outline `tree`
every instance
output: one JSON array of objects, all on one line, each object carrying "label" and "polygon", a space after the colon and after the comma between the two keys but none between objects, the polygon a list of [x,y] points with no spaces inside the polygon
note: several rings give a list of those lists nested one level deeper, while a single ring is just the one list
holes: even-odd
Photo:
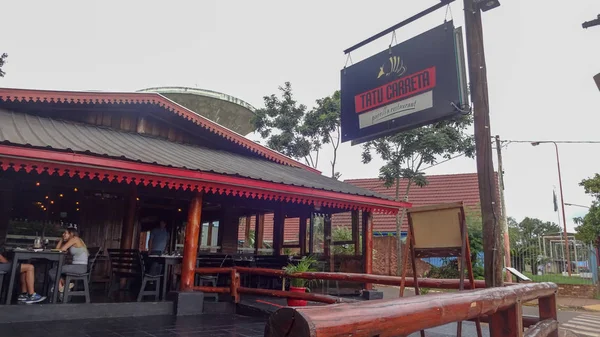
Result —
[{"label": "tree", "polygon": [[[379,177],[387,188],[395,186],[395,199],[407,201],[410,189],[413,184],[421,187],[427,185],[427,180],[422,171],[422,165],[435,165],[439,158],[450,159],[456,154],[464,154],[469,157],[474,157],[474,141],[473,136],[467,134],[467,128],[473,123],[472,115],[462,115],[456,119],[440,122],[365,143],[363,147],[362,160],[365,164],[372,161],[372,151],[379,155],[386,163],[380,169]],[[401,226],[407,210],[403,209],[401,215],[396,216],[396,235],[400,238]],[[401,254],[401,240],[398,240],[397,252],[398,260],[398,274],[402,271]],[[407,180],[406,188],[401,195],[399,188],[401,179]]]},{"label": "tree", "polygon": [[333,157],[330,162],[331,166],[331,178],[340,179],[341,174],[335,170],[337,158],[337,151],[339,147],[341,139],[340,122],[341,105],[340,100],[340,91],[338,90],[331,96],[316,100],[316,107],[306,114],[303,133],[312,139],[317,138],[320,140],[320,144],[331,144],[333,152]]},{"label": "tree", "polygon": [[2,68],[6,62],[6,58],[9,56],[5,53],[4,52],[1,56],[0,54],[0,77],[4,77],[5,76],[5,72],[2,69]]},{"label": "tree", "polygon": [[290,157],[305,161],[307,165],[316,168],[318,164],[318,157],[321,146],[319,139],[312,137],[307,137],[305,133],[304,121],[307,108],[305,105],[297,103],[293,98],[292,89],[290,82],[286,82],[283,87],[278,87],[281,94],[281,99],[274,94],[263,97],[265,108],[256,110],[255,115],[252,119],[254,126],[261,136],[267,140],[268,147]]},{"label": "tree", "polygon": [[582,180],[579,185],[583,187],[586,193],[594,197],[595,199],[587,214],[583,217],[574,218],[575,223],[579,225],[575,227],[576,234],[576,238],[589,244],[592,244],[596,247],[600,247],[600,175],[596,173],[594,177]]},{"label": "tree", "polygon": [[543,236],[547,235],[560,233],[560,226],[553,222],[543,221],[539,219],[526,217],[521,222],[509,221],[509,236],[511,240],[511,260],[512,266],[518,270],[523,271],[528,264],[533,274],[537,273],[537,265],[543,262],[541,257],[543,252],[540,247]]}]

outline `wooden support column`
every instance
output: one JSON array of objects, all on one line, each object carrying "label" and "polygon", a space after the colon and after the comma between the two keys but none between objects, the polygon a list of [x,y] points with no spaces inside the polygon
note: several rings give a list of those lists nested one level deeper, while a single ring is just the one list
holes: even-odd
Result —
[{"label": "wooden support column", "polygon": [[300,216],[299,231],[299,239],[300,251],[300,255],[304,256],[305,255],[306,255],[307,248],[306,250],[307,243],[306,245],[307,239],[306,241],[307,235],[307,218],[306,216],[302,216],[301,218]]},{"label": "wooden support column", "polygon": [[274,253],[273,255],[277,256],[281,255],[282,248],[284,239],[284,231],[285,215],[283,211],[283,206],[278,206],[274,213],[273,237],[273,245]]},{"label": "wooden support column", "polygon": [[184,248],[181,275],[181,282],[180,291],[190,291],[194,285],[194,280],[198,250],[201,221],[202,207],[202,193],[198,193],[191,199],[188,215],[188,220],[186,228]]},{"label": "wooden support column", "polygon": [[[556,295],[556,291],[552,296],[544,297],[539,298],[538,303],[539,311],[539,315],[540,321],[548,319],[557,320],[557,310]],[[558,329],[557,329],[548,336],[550,337],[558,337]]]},{"label": "wooden support column", "polygon": [[311,256],[314,252],[314,213],[310,212],[309,227],[309,239],[308,246],[309,244],[308,251],[308,252]]},{"label": "wooden support column", "polygon": [[5,243],[8,233],[8,229],[11,216],[12,202],[12,186],[9,182],[0,180],[1,187],[0,192],[0,247],[4,247]]},{"label": "wooden support column", "polygon": [[123,221],[122,228],[122,232],[120,244],[120,249],[133,249],[134,236],[135,226],[135,222],[137,207],[137,187],[132,183],[129,187],[129,192],[126,198],[126,204],[125,215]]},{"label": "wooden support column", "polygon": [[355,253],[356,257],[361,255],[360,242],[359,219],[359,211],[357,210],[353,210],[351,214],[352,235],[352,239],[354,246]]},{"label": "wooden support column", "polygon": [[[371,212],[363,212],[362,215],[363,249],[364,273],[367,274],[372,274],[372,267],[373,239],[373,220]],[[372,288],[372,284],[367,283],[364,288],[368,290]]]},{"label": "wooden support column", "polygon": [[335,272],[335,268],[334,261],[335,263],[333,248],[334,246],[333,243],[332,226],[331,215],[329,214],[325,214],[323,219],[324,223],[324,255],[328,258],[329,264],[329,272]]},{"label": "wooden support column", "polygon": [[264,214],[257,214],[255,217],[255,255],[259,255],[259,249],[263,249],[264,233]]},{"label": "wooden support column", "polygon": [[523,337],[523,331],[522,308],[520,301],[518,303],[505,310],[499,311],[490,316],[490,337]]},{"label": "wooden support column", "polygon": [[244,247],[250,248],[250,232],[251,222],[251,218],[250,216],[246,216],[245,219],[245,226]]}]

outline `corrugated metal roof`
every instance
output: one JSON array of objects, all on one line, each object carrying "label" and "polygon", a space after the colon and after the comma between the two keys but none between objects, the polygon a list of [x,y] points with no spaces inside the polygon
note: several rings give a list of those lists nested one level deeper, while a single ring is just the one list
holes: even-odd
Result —
[{"label": "corrugated metal roof", "polygon": [[229,175],[289,185],[305,187],[349,194],[389,199],[389,197],[299,168],[279,164],[259,158],[247,157],[229,152],[173,142],[158,138],[97,126],[53,119],[12,112],[0,109],[0,142],[23,146],[27,146],[103,156],[165,166]]}]

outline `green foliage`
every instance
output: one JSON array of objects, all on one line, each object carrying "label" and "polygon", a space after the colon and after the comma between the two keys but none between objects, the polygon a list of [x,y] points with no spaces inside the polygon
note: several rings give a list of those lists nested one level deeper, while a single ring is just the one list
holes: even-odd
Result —
[{"label": "green foliage", "polygon": [[[290,275],[291,274],[303,272],[314,272],[318,270],[313,267],[317,262],[315,258],[311,256],[305,256],[296,264],[290,263],[285,267],[283,268],[286,274]],[[309,280],[297,278],[290,278],[290,285],[296,287],[306,287]]]},{"label": "green foliage", "polygon": [[270,148],[296,159],[305,161],[307,165],[317,168],[319,158],[319,153],[323,144],[331,144],[333,151],[333,157],[330,161],[332,170],[331,176],[337,179],[342,175],[335,171],[337,153],[341,140],[340,125],[340,92],[336,91],[330,96],[316,100],[316,106],[309,111],[305,105],[298,103],[293,97],[291,83],[287,82],[279,88],[281,98],[274,94],[263,97],[265,107],[256,111],[252,122],[257,131],[267,141],[266,145]]},{"label": "green foliage", "polygon": [[560,233],[560,226],[552,222],[543,221],[539,219],[526,217],[522,221],[518,223],[513,219],[508,222],[511,253],[511,263],[514,268],[521,271],[525,271],[525,265],[531,266],[531,272],[535,274],[537,271],[537,265],[546,262],[541,259],[542,252],[539,246],[539,239],[545,235]]},{"label": "green foliage", "polygon": [[[339,226],[335,226],[332,230],[332,236],[334,242],[339,241],[352,241],[352,232],[350,228],[346,227]],[[339,246],[337,245],[333,247],[334,255],[354,255],[354,249],[353,245],[343,245]]]},{"label": "green foliage", "polygon": [[365,143],[363,147],[362,159],[363,163],[371,163],[373,151],[385,161],[385,165],[381,167],[379,177],[387,187],[391,187],[400,179],[408,179],[409,183],[414,183],[418,186],[424,186],[427,182],[420,169],[422,165],[434,165],[439,158],[449,159],[456,154],[464,154],[469,157],[474,156],[474,141],[473,136],[467,134],[467,129],[472,123],[472,116],[466,115],[453,120],[445,121],[411,130]]},{"label": "green foliage", "polygon": [[579,217],[574,219],[575,223],[579,225],[575,227],[576,233],[576,238],[587,243],[590,243],[597,247],[600,247],[600,175],[596,173],[594,177],[582,180],[579,185],[583,187],[586,193],[591,195],[596,199],[593,203],[588,212],[584,217]]},{"label": "green foliage", "polygon": [[6,73],[2,70],[2,68],[6,62],[6,58],[9,56],[5,53],[4,53],[0,55],[0,77],[4,77]]},{"label": "green foliage", "polygon": [[333,95],[317,100],[315,108],[308,112],[305,117],[303,129],[303,134],[313,139],[319,139],[320,144],[331,144],[333,152],[333,157],[330,161],[331,167],[331,177],[337,179],[341,176],[341,172],[336,172],[335,167],[337,159],[337,151],[339,147],[341,139],[340,123],[341,105],[340,97],[342,97],[338,89]]}]

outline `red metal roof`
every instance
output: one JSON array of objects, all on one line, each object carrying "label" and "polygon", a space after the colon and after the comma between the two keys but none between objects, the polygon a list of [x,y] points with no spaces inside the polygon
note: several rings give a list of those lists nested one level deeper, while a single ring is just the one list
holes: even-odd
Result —
[{"label": "red metal roof", "polygon": [[[458,202],[462,201],[468,210],[479,211],[480,202],[477,173],[467,173],[463,174],[433,175],[427,176],[429,184],[423,187],[412,186],[409,195],[409,202],[416,207],[443,203]],[[344,181],[356,186],[371,190],[380,194],[395,197],[395,188],[386,188],[378,178],[368,179],[350,179]],[[396,232],[396,215],[375,213],[373,217],[374,223],[374,233],[383,232]],[[299,225],[298,219],[286,219],[284,235],[286,241],[297,241]],[[350,212],[333,215],[333,226],[350,226],[351,220]],[[271,241],[273,228],[273,222],[272,215],[266,215],[265,220],[265,241]],[[406,187],[406,181],[401,181],[400,191],[404,191]],[[244,238],[243,223],[240,230],[240,239]],[[401,229],[406,232],[407,222],[406,218]],[[496,189],[498,188],[496,179]]]}]

